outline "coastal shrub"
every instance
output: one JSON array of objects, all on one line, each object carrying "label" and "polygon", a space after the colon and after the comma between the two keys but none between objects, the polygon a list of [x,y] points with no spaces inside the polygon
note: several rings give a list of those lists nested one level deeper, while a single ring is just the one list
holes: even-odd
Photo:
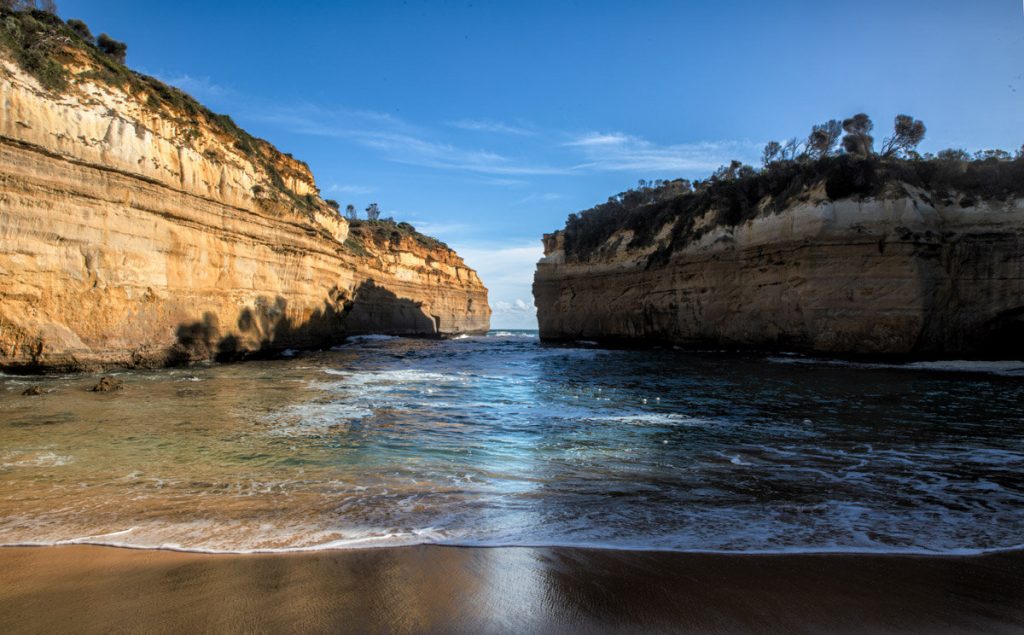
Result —
[{"label": "coastal shrub", "polygon": [[87,42],[92,43],[94,38],[88,26],[84,21],[76,19],[69,19],[66,24],[74,33]]},{"label": "coastal shrub", "polygon": [[123,42],[115,40],[105,33],[103,33],[96,39],[96,44],[101,52],[122,64],[126,63],[127,44]]},{"label": "coastal shrub", "polygon": [[367,240],[378,244],[388,241],[396,242],[404,238],[411,238],[424,247],[430,249],[449,249],[445,243],[432,237],[419,233],[414,226],[406,222],[397,222],[391,218],[379,220],[364,220],[354,219],[349,221],[350,236],[361,244]]}]

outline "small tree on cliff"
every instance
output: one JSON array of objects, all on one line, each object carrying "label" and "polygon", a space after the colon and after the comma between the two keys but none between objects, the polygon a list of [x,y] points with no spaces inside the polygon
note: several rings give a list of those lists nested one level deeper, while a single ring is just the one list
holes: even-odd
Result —
[{"label": "small tree on cliff", "polygon": [[870,134],[873,129],[873,123],[867,114],[861,113],[842,121],[843,130],[847,133],[842,140],[844,150],[851,155],[868,156],[873,153],[873,145],[874,139]]},{"label": "small tree on cliff", "polygon": [[88,42],[92,42],[94,38],[88,26],[84,21],[76,19],[69,19],[67,22],[68,27],[79,36],[79,37]]},{"label": "small tree on cliff", "polygon": [[896,116],[894,123],[894,134],[884,141],[881,152],[884,157],[897,156],[901,153],[911,153],[924,138],[926,130],[925,125],[920,120],[916,120],[910,116],[901,114]]},{"label": "small tree on cliff", "polygon": [[122,64],[126,63],[127,44],[113,39],[104,32],[97,39],[96,43],[99,49],[105,54]]},{"label": "small tree on cliff", "polygon": [[352,221],[357,220],[357,214],[356,209],[354,205],[350,203],[351,204],[347,204],[345,212],[347,219]]},{"label": "small tree on cliff", "polygon": [[366,209],[367,219],[371,221],[377,221],[380,217],[380,211],[379,207],[377,203],[371,203]]},{"label": "small tree on cliff", "polygon": [[786,142],[782,147],[782,152],[780,158],[782,160],[791,161],[795,160],[804,154],[801,145],[795,137]]},{"label": "small tree on cliff", "polygon": [[832,153],[842,134],[842,123],[837,120],[830,120],[822,124],[813,126],[812,130],[806,143],[808,155],[813,159],[819,159],[827,157]]},{"label": "small tree on cliff", "polygon": [[762,165],[767,168],[773,163],[777,162],[781,157],[783,149],[781,144],[777,141],[770,141],[764,148],[762,156]]}]

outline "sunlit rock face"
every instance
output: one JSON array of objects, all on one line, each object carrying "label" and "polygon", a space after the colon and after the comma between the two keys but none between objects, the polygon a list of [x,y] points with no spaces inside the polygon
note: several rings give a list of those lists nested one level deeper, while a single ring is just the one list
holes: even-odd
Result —
[{"label": "sunlit rock face", "polygon": [[545,236],[545,255],[536,268],[534,291],[542,339],[588,339],[619,343],[672,344],[686,347],[747,348],[841,354],[1010,357],[1024,355],[1024,200],[944,203],[937,197],[900,183],[897,197],[830,200],[822,195],[797,203],[778,213],[764,213],[738,226],[709,227],[714,210],[708,213],[709,230],[654,265],[647,257],[665,242],[659,239],[645,249],[628,249],[629,236],[617,232],[591,257],[581,260],[566,257],[562,231]]},{"label": "sunlit rock face", "polygon": [[487,331],[490,314],[486,291],[476,274],[450,249],[409,231],[350,234],[348,223],[322,201],[308,167],[261,141],[247,148],[204,113],[175,112],[172,104],[152,102],[152,97],[90,79],[88,59],[72,70],[72,85],[63,94],[49,93],[0,53],[0,367],[61,370],[114,366],[156,365],[209,358],[228,358],[275,349],[328,345],[354,333],[449,335]]}]

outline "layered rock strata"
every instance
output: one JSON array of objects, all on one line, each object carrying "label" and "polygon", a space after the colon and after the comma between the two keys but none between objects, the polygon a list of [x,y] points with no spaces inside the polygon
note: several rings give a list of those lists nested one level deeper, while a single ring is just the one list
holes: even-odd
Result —
[{"label": "layered rock strata", "polygon": [[210,358],[229,358],[272,349],[327,345],[353,334],[449,335],[487,331],[490,313],[486,292],[477,275],[452,250],[405,227],[381,224],[350,232],[349,224],[322,200],[307,166],[204,110],[180,109],[133,84],[118,86],[102,81],[88,56],[68,50],[70,86],[60,93],[45,89],[10,59],[0,53],[0,367],[7,369],[77,369],[110,366],[154,365]]},{"label": "layered rock strata", "polygon": [[939,357],[984,356],[1011,357],[1024,355],[1024,199],[978,201],[945,193],[940,197],[898,182],[887,188],[888,196],[831,200],[820,191],[778,212],[766,212],[735,226],[715,226],[715,209],[696,221],[696,238],[661,259],[650,256],[665,245],[672,227],[663,227],[649,246],[633,249],[630,231],[617,231],[587,258],[566,257],[564,231],[545,236],[545,255],[536,268],[534,290],[542,339],[583,339],[622,344],[652,343],[704,348],[791,350],[821,353]]}]

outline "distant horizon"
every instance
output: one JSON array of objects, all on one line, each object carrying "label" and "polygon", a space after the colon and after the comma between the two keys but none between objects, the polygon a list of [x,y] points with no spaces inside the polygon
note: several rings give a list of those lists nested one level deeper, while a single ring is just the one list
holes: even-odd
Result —
[{"label": "distant horizon", "polygon": [[85,20],[92,29],[128,43],[128,66],[180,87],[216,111],[230,114],[241,126],[309,164],[324,197],[362,209],[376,201],[384,212],[450,244],[481,275],[495,311],[491,329],[537,329],[530,286],[542,234],[561,228],[569,214],[592,206],[644,179],[703,178],[734,158],[756,166],[765,142],[805,136],[814,124],[864,111],[873,117],[880,140],[900,112],[922,119],[929,129],[921,150],[1019,148],[1024,139],[1024,78],[1016,63],[1024,53],[1024,16],[1018,3],[994,2],[981,7],[954,2],[837,2],[825,6],[805,0],[775,6],[736,0],[708,6],[699,2],[591,3],[379,3],[369,6],[313,2],[283,10],[232,2],[131,3],[123,1],[61,0],[58,15]]}]

